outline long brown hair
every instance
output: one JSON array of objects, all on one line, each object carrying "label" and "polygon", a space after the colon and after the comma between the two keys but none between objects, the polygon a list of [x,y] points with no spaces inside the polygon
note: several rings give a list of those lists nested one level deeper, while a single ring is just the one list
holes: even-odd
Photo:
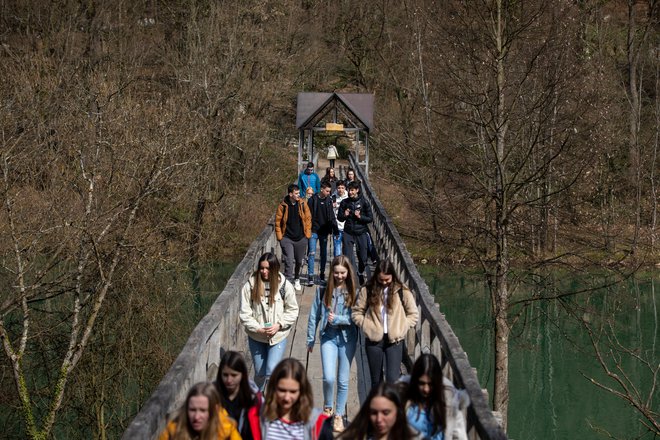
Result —
[{"label": "long brown hair", "polygon": [[222,405],[226,407],[230,402],[228,398],[229,394],[222,379],[222,374],[225,367],[240,373],[241,377],[238,393],[236,397],[238,405],[243,409],[249,408],[252,404],[254,400],[252,390],[249,383],[249,375],[247,365],[245,359],[241,353],[234,351],[226,351],[221,359],[217,375],[216,386],[219,392]]},{"label": "long brown hair", "polygon": [[343,255],[339,255],[332,260],[330,268],[331,268],[331,272],[325,292],[323,300],[326,307],[330,308],[332,305],[332,297],[335,286],[335,282],[333,274],[334,272],[334,267],[338,265],[342,266],[347,269],[348,274],[345,283],[345,287],[344,294],[345,302],[348,307],[352,307],[355,302],[356,294],[355,287],[357,284],[355,281],[355,272],[349,258]]},{"label": "long brown hair", "polygon": [[261,278],[259,267],[263,261],[267,261],[269,265],[269,296],[268,300],[269,304],[273,304],[275,300],[275,294],[279,288],[280,278],[279,279],[280,264],[278,258],[272,253],[266,252],[258,259],[257,268],[253,275],[254,279],[254,285],[252,288],[251,298],[252,302],[260,302],[262,297],[264,296],[265,288],[264,282]]},{"label": "long brown hair", "polygon": [[390,287],[387,304],[386,305],[387,310],[391,312],[395,293],[403,287],[397,275],[393,264],[390,260],[386,260],[382,260],[376,265],[374,273],[370,280],[366,284],[365,288],[368,296],[367,299],[369,306],[375,308],[379,306],[382,302],[384,288],[378,281],[378,275],[382,273],[383,274],[392,276],[392,282],[389,287]]},{"label": "long brown hair", "polygon": [[324,178],[321,180],[326,180],[329,182],[332,180],[337,180],[336,172],[335,175],[330,176],[331,169],[334,173],[334,168],[330,167],[328,167],[327,166],[326,171]]},{"label": "long brown hair", "polygon": [[278,384],[281,379],[292,379],[298,382],[300,393],[297,402],[293,405],[290,415],[290,421],[307,423],[311,414],[313,406],[313,391],[306,374],[304,367],[297,359],[291,358],[285,358],[274,369],[267,385],[266,394],[266,400],[264,404],[264,415],[267,420],[272,421],[278,418],[278,408],[276,396],[276,391]]},{"label": "long brown hair", "polygon": [[377,397],[383,397],[394,403],[397,412],[396,417],[396,421],[388,434],[388,439],[407,440],[414,438],[413,433],[408,425],[404,410],[404,406],[400,395],[395,385],[386,382],[382,382],[373,387],[361,407],[358,413],[349,425],[336,439],[347,439],[345,440],[361,439],[373,434],[374,430],[370,420],[371,404],[372,400]]},{"label": "long brown hair", "polygon": [[[410,381],[407,394],[407,401],[420,407],[426,410],[430,417],[433,423],[433,435],[440,431],[445,424],[446,418],[446,406],[444,393],[443,374],[439,361],[433,354],[426,353],[420,355],[415,362],[412,368]],[[431,382],[431,394],[428,398],[424,398],[419,389],[419,379],[426,374]]]},{"label": "long brown hair", "polygon": [[[190,440],[194,439],[205,440],[216,440],[218,437],[218,428],[219,420],[218,411],[220,407],[219,395],[213,383],[201,382],[194,385],[188,393],[185,402],[174,420],[176,424],[176,431],[170,440]],[[203,396],[208,399],[209,407],[209,418],[207,426],[203,431],[198,434],[193,431],[188,415],[188,407],[190,399],[199,396]]]}]

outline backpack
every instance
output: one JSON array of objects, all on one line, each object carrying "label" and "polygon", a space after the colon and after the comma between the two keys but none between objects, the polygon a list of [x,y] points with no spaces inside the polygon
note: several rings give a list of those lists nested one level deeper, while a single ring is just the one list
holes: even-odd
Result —
[{"label": "backpack", "polygon": [[285,281],[280,288],[279,291],[282,300],[284,303],[286,293],[285,286],[286,288],[286,283],[290,283],[289,281],[285,279]]}]

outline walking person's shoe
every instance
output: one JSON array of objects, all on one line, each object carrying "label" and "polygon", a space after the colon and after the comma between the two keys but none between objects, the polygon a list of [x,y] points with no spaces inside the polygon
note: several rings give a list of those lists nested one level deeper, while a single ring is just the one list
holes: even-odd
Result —
[{"label": "walking person's shoe", "polygon": [[323,414],[329,417],[333,415],[333,408],[329,407],[327,407],[323,409]]},{"label": "walking person's shoe", "polygon": [[308,275],[307,286],[314,286],[314,275],[312,274]]},{"label": "walking person's shoe", "polygon": [[294,282],[294,289],[297,290],[302,290],[301,284],[299,279],[295,279]]},{"label": "walking person's shoe", "polygon": [[336,432],[340,432],[344,431],[345,427],[343,417],[339,415],[335,415],[333,419],[333,431]]}]

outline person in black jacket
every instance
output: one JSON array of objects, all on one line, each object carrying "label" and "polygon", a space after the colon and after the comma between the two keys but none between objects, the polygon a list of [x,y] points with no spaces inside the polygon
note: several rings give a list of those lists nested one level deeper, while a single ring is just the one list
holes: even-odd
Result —
[{"label": "person in black jacket", "polygon": [[[372,212],[369,205],[360,194],[360,183],[353,181],[348,184],[348,191],[349,197],[341,202],[337,215],[337,220],[341,221],[345,221],[342,243],[342,248],[343,254],[349,257],[354,267],[358,268],[360,281],[361,285],[366,278],[365,270],[368,254],[368,224],[372,222]],[[355,263],[355,254],[353,250],[355,244],[358,261],[357,266]]]},{"label": "person in black jacket", "polygon": [[327,252],[328,236],[331,234],[337,234],[338,230],[336,218],[333,207],[333,202],[330,196],[331,190],[331,185],[328,181],[324,181],[321,185],[321,190],[308,201],[308,205],[312,219],[311,235],[308,246],[308,286],[314,285],[314,266],[317,240],[319,242],[320,248],[319,283],[325,281],[325,276],[324,272],[327,260]]},{"label": "person in black jacket", "polygon": [[238,430],[243,440],[253,440],[252,432],[259,429],[259,425],[251,426],[248,416],[250,409],[254,408],[257,415],[265,399],[256,384],[249,379],[246,361],[241,353],[234,351],[226,351],[221,359],[215,384],[220,396],[220,403],[227,411],[230,417],[236,422]]}]

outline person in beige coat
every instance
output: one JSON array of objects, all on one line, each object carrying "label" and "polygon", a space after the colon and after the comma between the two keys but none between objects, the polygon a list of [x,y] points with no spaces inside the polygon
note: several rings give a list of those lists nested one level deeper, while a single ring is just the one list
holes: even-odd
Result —
[{"label": "person in beige coat", "polygon": [[408,330],[416,325],[418,318],[418,311],[415,299],[411,291],[399,281],[392,263],[388,260],[381,260],[376,266],[373,276],[362,289],[355,304],[352,309],[352,320],[361,329],[365,336],[365,349],[370,370],[371,385],[375,386],[382,381],[384,368],[386,382],[395,382],[399,377],[403,351],[403,342]]},{"label": "person in beige coat", "polygon": [[329,162],[331,168],[335,168],[335,161],[338,157],[338,153],[337,149],[335,145],[329,145],[328,148],[327,158]]},{"label": "person in beige coat", "polygon": [[263,391],[272,372],[283,356],[287,343],[286,339],[297,319],[299,310],[293,285],[284,276],[279,270],[280,266],[279,261],[274,254],[267,252],[260,257],[257,270],[244,285],[241,292],[239,318],[248,336],[248,344],[254,364],[255,382]]}]

